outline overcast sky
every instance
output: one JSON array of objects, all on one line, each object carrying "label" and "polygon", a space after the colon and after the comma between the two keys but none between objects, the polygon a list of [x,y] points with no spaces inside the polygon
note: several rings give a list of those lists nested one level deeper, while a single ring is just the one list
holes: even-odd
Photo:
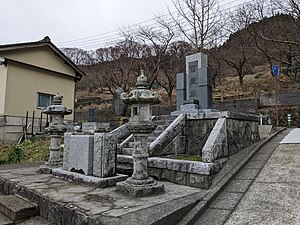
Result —
[{"label": "overcast sky", "polygon": [[39,40],[48,35],[54,43],[57,43],[99,34],[115,30],[124,25],[130,25],[154,18],[154,14],[163,13],[167,13],[166,4],[171,5],[172,0],[0,0],[1,11],[0,34],[0,44]]},{"label": "overcast sky", "polygon": [[[61,47],[63,42],[84,38],[96,35],[94,38],[103,42],[110,36],[116,35],[116,32],[110,32],[118,30],[121,27],[139,23],[151,19],[156,15],[166,14],[168,12],[166,4],[173,10],[172,0],[0,0],[1,11],[0,34],[0,45],[3,44],[23,42],[40,40],[45,36],[49,36],[54,43]],[[223,3],[230,0],[222,0]],[[240,2],[236,0],[231,0],[233,2]]]}]

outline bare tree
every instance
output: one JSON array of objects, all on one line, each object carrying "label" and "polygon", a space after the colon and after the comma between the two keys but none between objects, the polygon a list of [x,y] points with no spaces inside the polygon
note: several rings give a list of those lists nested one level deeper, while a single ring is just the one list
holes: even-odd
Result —
[{"label": "bare tree", "polygon": [[160,70],[160,66],[167,53],[170,44],[176,35],[169,21],[158,19],[158,25],[150,27],[140,27],[137,36],[143,44],[144,48],[142,52],[143,56],[142,59],[143,63],[142,67],[144,68],[149,80],[149,87],[152,87],[158,75]]},{"label": "bare tree", "polygon": [[193,52],[193,48],[192,47],[189,43],[181,41],[175,41],[170,44],[165,55],[161,61],[159,74],[156,79],[156,81],[166,92],[168,96],[169,100],[169,105],[173,104],[172,103],[172,95],[174,90],[176,86],[176,74],[185,70],[185,59],[186,55],[191,53]]},{"label": "bare tree", "polygon": [[256,30],[251,30],[252,35],[255,39],[256,46],[259,51],[264,54],[268,61],[271,68],[272,64],[280,65],[284,74],[288,76],[291,80],[296,81],[298,80],[298,74],[300,70],[300,38],[296,31],[299,29],[299,19],[295,18],[290,15],[285,15],[281,14],[264,20],[262,22],[264,27],[263,31],[259,32]]},{"label": "bare tree", "polygon": [[105,48],[100,48],[96,50],[97,62],[93,67],[91,74],[94,78],[94,82],[97,81],[102,88],[102,92],[106,88],[110,94],[114,94],[115,90],[120,87],[125,91],[127,91],[134,86],[135,82],[139,69],[138,65],[140,60],[142,48],[139,43],[131,39],[126,39],[118,43],[114,46],[109,47]]},{"label": "bare tree", "polygon": [[176,10],[176,13],[169,12],[172,18],[174,25],[180,32],[194,47],[198,51],[202,51],[215,45],[219,42],[220,34],[222,25],[221,24],[221,14],[218,8],[216,0],[173,0],[173,4]]},{"label": "bare tree", "polygon": [[77,65],[89,65],[95,63],[94,53],[93,51],[89,51],[77,48],[63,48],[61,49],[64,54]]},{"label": "bare tree", "polygon": [[216,79],[219,78],[219,83],[221,86],[221,76],[223,71],[222,67],[224,63],[223,63],[224,61],[220,55],[220,54],[217,49],[218,48],[213,48],[215,49],[211,49],[208,51],[209,67],[211,68],[212,72],[212,83],[213,87],[216,87]]},{"label": "bare tree", "polygon": [[230,45],[225,44],[220,48],[218,49],[221,57],[225,62],[229,66],[233,68],[236,72],[239,78],[240,85],[243,85],[243,80],[246,75],[247,74],[252,71],[252,70],[256,64],[257,60],[256,54],[259,54],[254,47],[255,47],[254,41],[251,35],[246,31],[252,23],[258,20],[258,16],[252,3],[242,5],[237,9],[229,14],[228,23],[226,28],[230,35],[229,34]]}]

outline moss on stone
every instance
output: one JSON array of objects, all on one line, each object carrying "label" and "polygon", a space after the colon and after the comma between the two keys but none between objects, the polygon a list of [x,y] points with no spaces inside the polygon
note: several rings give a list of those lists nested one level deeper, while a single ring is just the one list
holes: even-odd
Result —
[{"label": "moss on stone", "polygon": [[198,155],[175,155],[171,158],[181,160],[196,161],[202,161],[202,157]]}]

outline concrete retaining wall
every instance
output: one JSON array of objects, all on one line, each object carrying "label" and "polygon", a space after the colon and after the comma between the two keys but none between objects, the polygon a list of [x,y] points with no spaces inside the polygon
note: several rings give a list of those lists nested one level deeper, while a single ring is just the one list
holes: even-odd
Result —
[{"label": "concrete retaining wall", "polygon": [[[17,117],[4,115],[0,115],[0,142],[3,143],[10,144],[16,142],[20,137],[23,131],[23,126],[25,126],[26,122],[26,121],[25,117]],[[35,117],[34,122],[34,130],[33,128],[34,133],[39,132],[40,128],[40,119]],[[46,123],[46,120],[44,119],[43,118],[42,125],[42,131],[43,133],[44,129]],[[28,118],[28,125],[32,120],[32,118]],[[32,127],[31,126],[28,128],[28,132],[31,132]]]}]

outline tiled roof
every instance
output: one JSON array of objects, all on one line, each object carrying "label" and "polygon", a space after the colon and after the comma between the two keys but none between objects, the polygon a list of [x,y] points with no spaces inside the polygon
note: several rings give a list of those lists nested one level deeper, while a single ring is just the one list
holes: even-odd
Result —
[{"label": "tiled roof", "polygon": [[80,78],[86,74],[67,57],[63,52],[52,43],[50,38],[47,36],[43,39],[39,41],[31,42],[20,43],[10,44],[0,45],[0,53],[5,51],[9,51],[21,49],[38,47],[47,46],[53,50],[59,56],[70,66],[76,71],[76,79],[78,80],[82,79]]}]

